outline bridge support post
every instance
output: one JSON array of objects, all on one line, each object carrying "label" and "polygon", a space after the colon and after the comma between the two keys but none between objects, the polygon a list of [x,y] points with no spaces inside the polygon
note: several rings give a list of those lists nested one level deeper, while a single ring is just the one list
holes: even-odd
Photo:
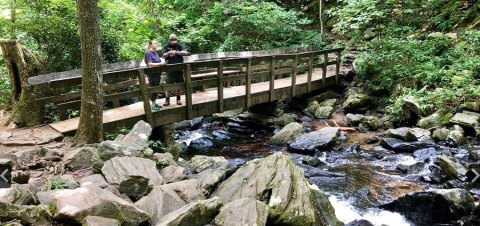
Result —
[{"label": "bridge support post", "polygon": [[219,61],[217,71],[218,80],[217,85],[217,89],[218,107],[218,111],[220,112],[224,112],[224,98],[223,91],[224,87],[223,80],[223,61]]},{"label": "bridge support post", "polygon": [[322,81],[322,87],[325,87],[326,85],[326,78],[328,63],[328,53],[325,53],[324,56],[323,64]]},{"label": "bridge support post", "polygon": [[308,93],[311,92],[311,84],[313,72],[314,57],[313,53],[310,53],[309,59],[309,63],[307,79],[307,91]]},{"label": "bridge support post", "polygon": [[251,58],[248,58],[246,69],[246,86],[245,84],[246,89],[245,94],[245,107],[247,108],[251,106],[251,67],[252,61],[251,63]]},{"label": "bridge support post", "polygon": [[292,72],[291,89],[291,96],[292,98],[295,97],[296,93],[296,78],[298,71],[298,54],[296,54],[294,59],[292,67]]},{"label": "bridge support post", "polygon": [[152,127],[155,126],[149,100],[148,95],[148,89],[146,84],[145,73],[144,74],[143,70],[138,70],[138,77],[140,92],[142,97],[144,108],[144,110],[147,121]]},{"label": "bridge support post", "polygon": [[275,56],[272,56],[270,61],[269,70],[270,74],[269,75],[269,101],[271,102],[275,100],[274,82],[275,80]]},{"label": "bridge support post", "polygon": [[186,64],[185,67],[185,74],[184,72],[185,78],[185,94],[186,104],[187,112],[186,110],[187,118],[188,120],[192,118],[192,98],[191,79],[191,66],[190,64]]}]

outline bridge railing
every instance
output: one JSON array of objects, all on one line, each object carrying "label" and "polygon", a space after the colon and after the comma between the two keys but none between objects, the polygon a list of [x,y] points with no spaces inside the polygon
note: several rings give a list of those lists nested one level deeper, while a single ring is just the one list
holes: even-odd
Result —
[{"label": "bridge railing", "polygon": [[[131,61],[103,66],[104,93],[104,102],[112,107],[130,104],[139,100],[143,101],[144,108],[147,121],[153,122],[153,118],[148,97],[153,93],[162,93],[183,88],[185,97],[187,118],[192,118],[192,100],[193,90],[205,90],[205,88],[217,88],[218,112],[224,112],[224,88],[233,85],[245,85],[245,108],[252,105],[251,93],[251,83],[269,81],[269,101],[275,101],[275,80],[287,76],[291,76],[291,97],[296,96],[296,74],[307,72],[307,93],[312,90],[312,75],[314,68],[322,68],[323,72],[322,83],[325,83],[328,65],[336,65],[336,81],[339,81],[340,56],[344,48],[334,48],[336,49],[318,50],[295,53],[258,56],[251,56],[225,59],[219,58],[196,61],[151,68],[147,67],[139,67],[139,61]],[[72,111],[79,111],[81,101],[81,70],[70,71],[39,76],[30,78],[29,82],[34,88],[37,95],[37,103],[46,107],[55,107],[61,119],[66,119]],[[172,84],[163,84],[153,87],[147,85],[146,74],[155,72],[159,73],[182,70],[184,71],[185,82]]]}]

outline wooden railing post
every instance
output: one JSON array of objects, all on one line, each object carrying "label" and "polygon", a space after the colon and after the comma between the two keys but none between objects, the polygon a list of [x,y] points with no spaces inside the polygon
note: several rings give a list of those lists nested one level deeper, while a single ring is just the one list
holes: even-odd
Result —
[{"label": "wooden railing post", "polygon": [[219,112],[223,112],[224,110],[224,98],[223,91],[224,87],[223,80],[223,62],[221,59],[218,64],[217,72],[218,80],[217,94],[218,102],[218,110]]},{"label": "wooden railing post", "polygon": [[298,54],[296,54],[293,63],[292,75],[291,86],[291,97],[294,97],[296,94],[296,78],[298,71]]},{"label": "wooden railing post", "polygon": [[192,118],[192,98],[191,79],[191,65],[189,64],[185,64],[185,74],[184,72],[185,78],[185,94],[187,113],[186,111],[187,118],[188,120]]},{"label": "wooden railing post", "polygon": [[341,53],[340,49],[337,53],[336,68],[336,83],[338,84],[340,81],[339,73],[340,71],[340,63]]},{"label": "wooden railing post", "polygon": [[143,70],[138,70],[138,78],[140,91],[142,98],[144,107],[144,111],[146,116],[147,122],[153,127],[155,126],[154,123],[152,112],[151,108],[150,103],[148,92],[148,88],[146,83],[145,74]]},{"label": "wooden railing post", "polygon": [[275,100],[274,93],[275,95],[274,90],[275,72],[275,56],[272,56],[271,58],[269,72],[270,72],[269,77],[269,101],[272,102]]},{"label": "wooden railing post", "polygon": [[307,91],[308,93],[311,92],[311,83],[313,72],[314,56],[312,52],[309,57],[309,65],[308,69],[307,84]]},{"label": "wooden railing post", "polygon": [[324,59],[323,66],[322,70],[323,68],[322,77],[322,87],[325,87],[326,85],[326,76],[327,72],[328,60],[328,53],[324,53]]},{"label": "wooden railing post", "polygon": [[246,68],[246,83],[245,100],[245,107],[247,108],[251,106],[251,66],[252,62],[251,58],[248,58],[248,60]]}]

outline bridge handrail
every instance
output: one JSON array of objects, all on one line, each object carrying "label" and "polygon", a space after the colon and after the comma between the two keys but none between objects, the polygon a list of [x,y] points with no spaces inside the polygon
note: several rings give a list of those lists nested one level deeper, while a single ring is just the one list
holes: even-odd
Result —
[{"label": "bridge handrail", "polygon": [[[276,75],[292,74],[292,85],[291,96],[295,96],[295,85],[296,74],[300,71],[308,71],[308,77],[307,90],[311,91],[311,80],[313,68],[319,67],[323,68],[323,78],[322,83],[325,79],[327,65],[337,65],[336,77],[338,81],[340,58],[343,48],[333,48],[335,49],[317,50],[304,52],[257,56],[252,56],[232,58],[220,58],[188,62],[152,68],[146,67],[139,67],[136,61],[130,61],[103,66],[104,72],[104,81],[109,81],[117,79],[135,79],[105,85],[103,90],[107,91],[139,85],[139,87],[132,90],[106,95],[104,97],[104,102],[116,101],[127,98],[138,97],[139,90],[144,103],[145,111],[148,121],[153,120],[148,98],[151,93],[167,91],[184,88],[185,92],[188,119],[191,115],[192,103],[192,88],[210,86],[216,86],[218,89],[219,112],[223,112],[223,86],[224,82],[235,81],[245,82],[246,86],[246,98],[245,103],[246,107],[251,105],[250,96],[252,80],[262,80],[266,76],[270,83],[270,100],[274,99],[273,95],[274,91],[273,86]],[[74,70],[65,72],[55,73],[44,75],[41,79],[33,77],[28,80],[34,87],[47,85],[51,89],[63,88],[76,85],[81,85],[81,70]],[[145,74],[153,72],[165,72],[173,70],[184,70],[185,74],[185,82],[173,84],[164,84],[153,87],[147,87],[146,83]],[[37,101],[45,105],[49,103],[56,103],[64,109],[71,109],[80,106],[80,92],[59,95],[54,93],[54,96],[42,97],[37,98]],[[216,68],[217,72],[215,78],[211,79],[205,79],[198,81],[191,81],[194,70],[204,68]],[[223,70],[228,65],[245,65],[245,69],[241,66],[237,73],[224,78]],[[291,66],[275,69],[278,61],[285,61],[290,62]],[[336,61],[329,61],[328,54],[332,53],[336,53]],[[315,64],[314,57],[322,58],[323,54],[323,62],[319,64]],[[303,58],[309,64],[298,65]],[[76,100],[64,102],[75,98]],[[120,69],[126,66],[126,69]]]}]

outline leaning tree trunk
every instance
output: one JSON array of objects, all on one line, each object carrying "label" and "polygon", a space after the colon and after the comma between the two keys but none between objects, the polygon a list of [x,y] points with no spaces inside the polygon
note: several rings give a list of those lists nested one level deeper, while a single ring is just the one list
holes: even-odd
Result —
[{"label": "leaning tree trunk", "polygon": [[77,133],[75,138],[77,145],[92,143],[97,143],[103,141],[103,122],[102,118],[103,96],[101,58],[101,51],[100,28],[98,18],[97,0],[77,0],[77,5],[78,21],[80,33],[81,50],[82,60],[82,91],[81,100],[80,119]]},{"label": "leaning tree trunk", "polygon": [[32,53],[23,47],[15,40],[0,40],[0,47],[2,51],[4,61],[8,71],[12,101],[12,112],[10,120],[17,124],[19,126],[33,126],[41,124],[43,120],[43,108],[36,103],[33,87],[29,85],[27,81],[29,77],[37,76],[44,68],[34,56]]}]

